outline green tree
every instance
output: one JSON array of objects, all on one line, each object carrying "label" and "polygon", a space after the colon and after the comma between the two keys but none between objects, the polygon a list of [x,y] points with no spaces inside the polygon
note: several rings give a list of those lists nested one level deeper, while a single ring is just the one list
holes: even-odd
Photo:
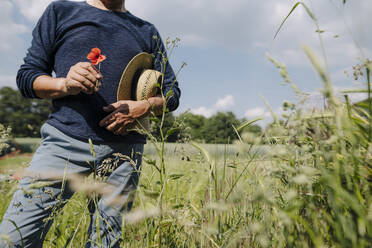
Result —
[{"label": "green tree", "polygon": [[187,112],[180,115],[179,119],[183,122],[185,127],[184,131],[186,134],[184,135],[188,135],[191,140],[198,142],[204,143],[206,139],[205,134],[205,127],[207,119],[207,118],[201,115],[196,115],[189,112]]},{"label": "green tree", "polygon": [[47,119],[51,109],[51,102],[48,100],[35,99],[31,99],[23,98],[19,91],[13,89],[9,87],[4,87],[0,89],[0,123],[4,125],[12,128],[12,135],[19,137],[39,137],[39,131],[41,126]]},{"label": "green tree", "polygon": [[[182,122],[179,122],[174,116],[171,112],[165,114],[163,124],[163,133],[166,138],[165,142],[169,142],[173,143],[176,142],[180,142],[182,141],[184,136],[183,137],[184,130]],[[160,118],[152,118],[152,124],[153,122],[151,133],[158,141],[161,140],[160,127]]]},{"label": "green tree", "polygon": [[238,127],[242,122],[238,119],[237,119],[233,112],[229,112],[223,113],[224,112],[219,112],[208,119],[207,120],[203,132],[205,135],[205,139],[206,143],[216,143],[225,144],[230,143],[234,140],[238,138],[232,126]]},{"label": "green tree", "polygon": [[[258,136],[261,135],[263,130],[262,130],[261,126],[260,126],[256,124],[252,124],[254,125],[250,125],[246,127],[241,130],[243,132],[241,133],[248,132],[253,133]],[[241,123],[244,123],[248,121],[246,118],[242,118],[244,119],[241,119]]]}]

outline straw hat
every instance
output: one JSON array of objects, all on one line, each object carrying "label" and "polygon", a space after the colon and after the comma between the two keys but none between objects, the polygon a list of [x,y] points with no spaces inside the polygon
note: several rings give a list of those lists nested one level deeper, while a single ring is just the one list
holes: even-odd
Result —
[{"label": "straw hat", "polygon": [[[153,56],[147,53],[143,52],[134,57],[128,64],[125,69],[120,80],[117,92],[117,100],[135,100],[139,101],[141,100],[145,100],[151,97],[155,96],[158,89],[158,85],[162,77],[161,73],[153,69]],[[130,131],[137,131],[135,132],[143,133],[150,130],[150,122],[148,116],[139,118],[133,123],[128,126],[127,130]]]}]

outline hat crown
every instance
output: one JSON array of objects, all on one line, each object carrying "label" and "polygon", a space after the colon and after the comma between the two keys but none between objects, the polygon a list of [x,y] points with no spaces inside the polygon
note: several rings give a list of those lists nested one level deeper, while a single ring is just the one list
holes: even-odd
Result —
[{"label": "hat crown", "polygon": [[[153,55],[143,52],[134,57],[128,64],[125,69],[120,80],[117,93],[117,100],[131,100],[132,98],[136,100],[145,100],[156,95],[157,89],[157,85],[162,75],[160,72],[153,70]],[[134,131],[142,133],[145,133],[150,130],[150,122],[148,117],[137,118],[134,123],[128,125],[127,131]],[[137,73],[141,73],[139,77],[136,76]],[[131,96],[135,94],[137,96]]]},{"label": "hat crown", "polygon": [[162,78],[162,73],[159,72],[155,70],[147,69],[148,70],[143,70],[138,80],[136,94],[136,101],[145,100],[156,95],[156,90],[157,92],[158,85],[160,85]]}]

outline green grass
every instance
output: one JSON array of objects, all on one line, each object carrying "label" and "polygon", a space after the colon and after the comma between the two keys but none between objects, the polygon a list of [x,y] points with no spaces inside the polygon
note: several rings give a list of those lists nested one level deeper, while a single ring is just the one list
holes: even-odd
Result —
[{"label": "green grass", "polygon": [[10,171],[15,171],[25,167],[28,166],[29,162],[30,162],[32,157],[30,155],[26,155],[20,154],[22,155],[18,155],[5,158],[0,160],[0,174],[10,173],[8,172]]},{"label": "green grass", "polygon": [[[358,164],[356,152],[338,154],[344,140],[333,140],[334,150],[330,150],[322,140],[306,140],[307,134],[301,132],[313,124],[311,121],[298,130],[295,137],[299,140],[297,145],[277,138],[278,144],[264,147],[266,152],[242,156],[238,155],[249,150],[250,144],[225,145],[201,145],[204,152],[188,144],[167,144],[165,154],[166,176],[161,216],[157,214],[146,217],[147,213],[159,208],[160,175],[154,167],[144,161],[141,178],[132,212],[142,213],[135,219],[125,225],[123,229],[123,247],[193,247],[367,247],[371,238],[371,228],[369,215],[371,200],[367,180],[368,175],[363,164]],[[77,231],[71,242],[71,247],[84,247],[89,220],[86,207],[87,198],[81,193],[76,193],[57,217],[47,237],[43,247],[64,247],[70,237]],[[4,203],[0,209],[2,214],[15,186],[13,182],[1,183],[0,189],[6,194],[1,194],[0,199]],[[30,159],[26,157],[18,156],[0,161],[0,167],[14,167]],[[153,150],[153,146],[148,144],[145,150],[145,160],[155,160],[159,163],[159,158]],[[274,133],[284,133],[290,130],[278,125]],[[354,129],[345,130],[345,135],[353,135]],[[361,172],[355,179],[355,168]],[[355,143],[355,148],[359,150],[363,148]],[[317,153],[312,149],[318,144]],[[287,133],[285,138],[295,134]],[[344,169],[340,170],[341,161]],[[317,132],[323,133],[321,127]]]}]

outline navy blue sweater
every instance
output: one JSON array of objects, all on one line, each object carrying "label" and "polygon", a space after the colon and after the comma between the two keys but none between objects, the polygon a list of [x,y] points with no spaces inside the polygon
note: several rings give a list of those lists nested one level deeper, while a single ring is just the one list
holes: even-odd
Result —
[{"label": "navy blue sweater", "polygon": [[[76,95],[53,100],[53,108],[47,122],[68,135],[83,140],[91,139],[98,142],[146,143],[145,137],[133,131],[125,136],[118,136],[97,125],[108,114],[101,108],[117,101],[116,94],[121,75],[128,62],[136,55],[141,52],[147,52],[155,55],[155,69],[162,72],[161,54],[159,49],[165,54],[165,49],[158,32],[153,25],[136,17],[129,12],[117,12],[98,9],[84,2],[75,2],[60,0],[51,3],[44,12],[33,31],[33,37],[32,44],[17,75],[17,85],[24,97],[37,98],[33,89],[33,82],[39,75],[51,75],[54,70],[56,77],[66,77],[70,67],[81,61],[89,61],[85,58],[92,48],[98,47],[107,58],[101,65],[100,70],[103,77],[99,91],[91,95],[83,93]],[[164,96],[172,88],[174,94],[167,103],[167,107],[171,111],[175,110],[179,104],[180,91],[175,80],[175,75],[168,62],[164,75]],[[158,36],[158,41],[153,37]]]}]

